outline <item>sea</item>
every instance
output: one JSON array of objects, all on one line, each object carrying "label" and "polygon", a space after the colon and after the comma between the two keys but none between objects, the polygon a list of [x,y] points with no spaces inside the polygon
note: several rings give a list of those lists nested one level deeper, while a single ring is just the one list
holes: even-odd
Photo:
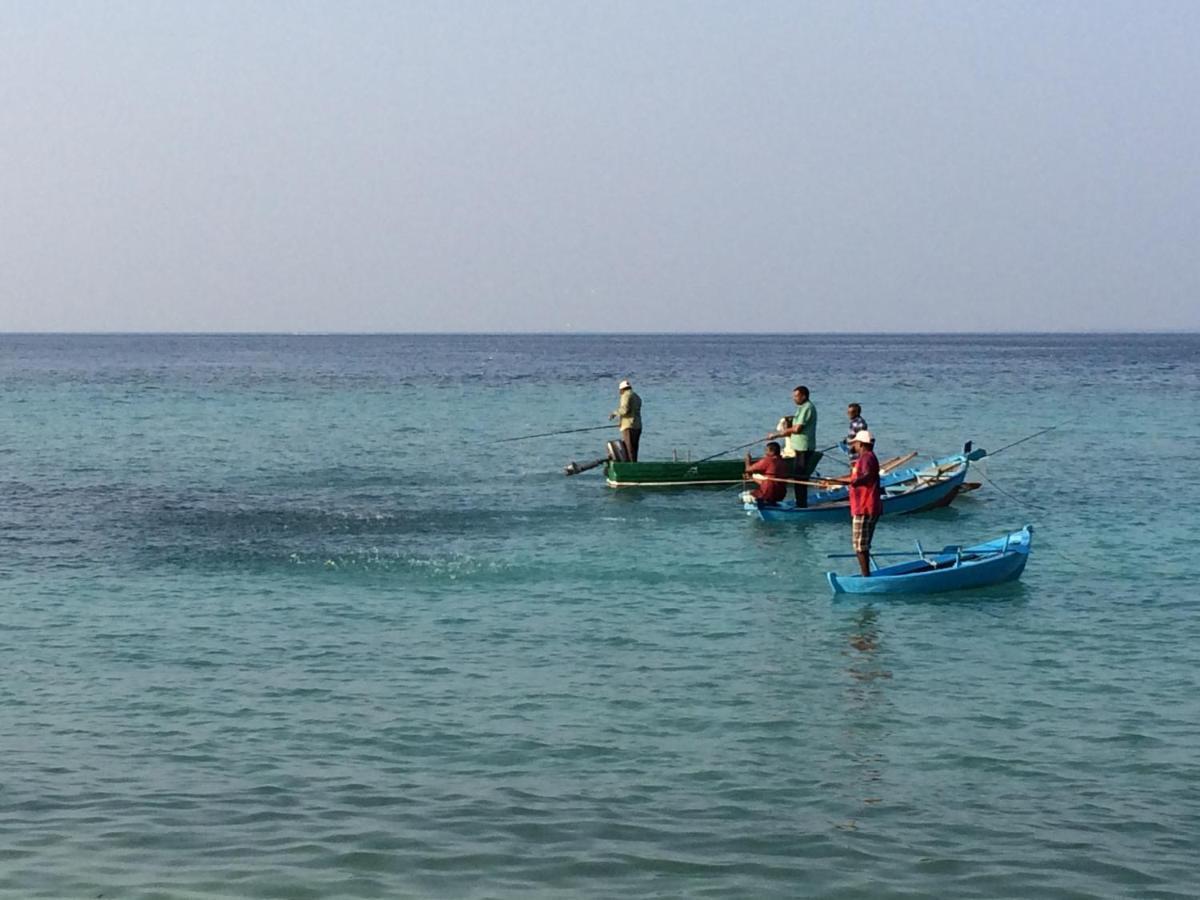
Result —
[{"label": "sea", "polygon": [[[810,335],[0,335],[0,898],[1193,898],[1200,895],[1200,598],[1194,553],[1200,536],[1200,336],[1194,334]],[[1033,524],[1033,553],[1021,582],[958,594],[903,600],[834,599],[824,573],[854,570],[848,524],[767,524],[744,515],[736,486],[703,490],[608,489],[599,468],[567,478],[564,465],[603,458],[619,380],[630,377],[644,401],[643,460],[737,455],[792,411],[791,388],[805,383],[817,408],[819,447],[844,436],[847,402],[861,402],[882,458],[918,450],[925,459],[973,446],[995,452],[970,470],[981,486],[945,509],[881,521],[874,542],[880,552],[975,542]],[[821,473],[846,471],[832,451]]]}]

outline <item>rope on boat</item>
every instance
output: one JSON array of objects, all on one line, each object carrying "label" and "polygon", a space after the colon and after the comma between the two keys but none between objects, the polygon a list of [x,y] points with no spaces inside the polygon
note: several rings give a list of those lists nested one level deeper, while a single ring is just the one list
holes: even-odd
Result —
[{"label": "rope on boat", "polygon": [[992,479],[983,466],[978,466],[979,474],[984,480],[1001,494],[1014,502],[1019,506],[1026,509],[1031,509],[1043,513],[1049,512],[1048,509],[1030,501],[1022,499],[1009,492],[1002,488]]},{"label": "rope on boat", "polygon": [[[985,466],[979,465],[979,475],[999,493],[1024,509],[1032,509],[1044,515],[1054,516],[1055,511],[1019,497],[1002,488],[986,473]],[[1056,548],[1043,546],[1037,553],[1042,554],[1048,553],[1053,556],[1072,566],[1083,568],[1084,564],[1072,556]]]}]

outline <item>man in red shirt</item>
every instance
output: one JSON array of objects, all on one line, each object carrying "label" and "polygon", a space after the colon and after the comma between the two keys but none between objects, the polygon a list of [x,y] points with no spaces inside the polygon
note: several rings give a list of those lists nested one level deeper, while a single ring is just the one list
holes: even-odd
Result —
[{"label": "man in red shirt", "polygon": [[764,457],[752,464],[750,455],[746,453],[744,478],[750,479],[755,473],[767,476],[749,495],[757,502],[777,503],[786,497],[788,484],[777,479],[784,479],[789,477],[791,470],[790,463],[781,456],[781,447],[779,443],[772,441],[766,444]]},{"label": "man in red shirt", "polygon": [[857,453],[849,479],[849,503],[852,520],[852,546],[860,565],[862,577],[870,576],[870,548],[877,522],[883,511],[879,464],[873,451],[874,439],[869,431],[863,430],[857,433],[850,444],[852,452]]}]

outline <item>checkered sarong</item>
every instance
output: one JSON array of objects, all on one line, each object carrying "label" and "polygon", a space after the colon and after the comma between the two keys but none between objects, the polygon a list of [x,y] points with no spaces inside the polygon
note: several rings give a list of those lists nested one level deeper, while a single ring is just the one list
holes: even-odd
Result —
[{"label": "checkered sarong", "polygon": [[878,519],[878,516],[856,515],[852,517],[852,547],[855,552],[869,552]]}]

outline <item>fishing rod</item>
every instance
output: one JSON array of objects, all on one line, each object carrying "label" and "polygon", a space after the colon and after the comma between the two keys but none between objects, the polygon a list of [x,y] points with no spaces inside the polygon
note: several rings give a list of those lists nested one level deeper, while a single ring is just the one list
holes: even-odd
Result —
[{"label": "fishing rod", "polygon": [[[723,450],[715,454],[708,456],[696,461],[696,463],[705,462],[735,451],[744,449],[773,439],[769,437],[763,437],[745,444]],[[818,454],[823,454],[839,446],[835,444],[817,451]]]},{"label": "fishing rod", "polygon": [[1051,426],[1035,433],[1004,446],[995,451],[991,451],[986,454],[989,458],[998,454],[1003,451],[1036,437],[1056,429],[1059,426]]},{"label": "fishing rod", "polygon": [[[830,459],[839,463],[839,464],[852,469],[852,464],[846,460],[836,456],[834,457],[830,457]],[[816,452],[823,457],[825,453],[836,448],[842,447],[841,446],[841,442]]]},{"label": "fishing rod", "polygon": [[751,447],[769,439],[767,438],[760,438],[742,445],[729,448],[695,461],[697,463],[705,462],[735,451],[744,449]]},{"label": "fishing rod", "polygon": [[591,427],[568,429],[520,436],[500,439],[494,442],[499,443],[551,436],[607,429],[615,427],[615,423],[604,425]]}]

